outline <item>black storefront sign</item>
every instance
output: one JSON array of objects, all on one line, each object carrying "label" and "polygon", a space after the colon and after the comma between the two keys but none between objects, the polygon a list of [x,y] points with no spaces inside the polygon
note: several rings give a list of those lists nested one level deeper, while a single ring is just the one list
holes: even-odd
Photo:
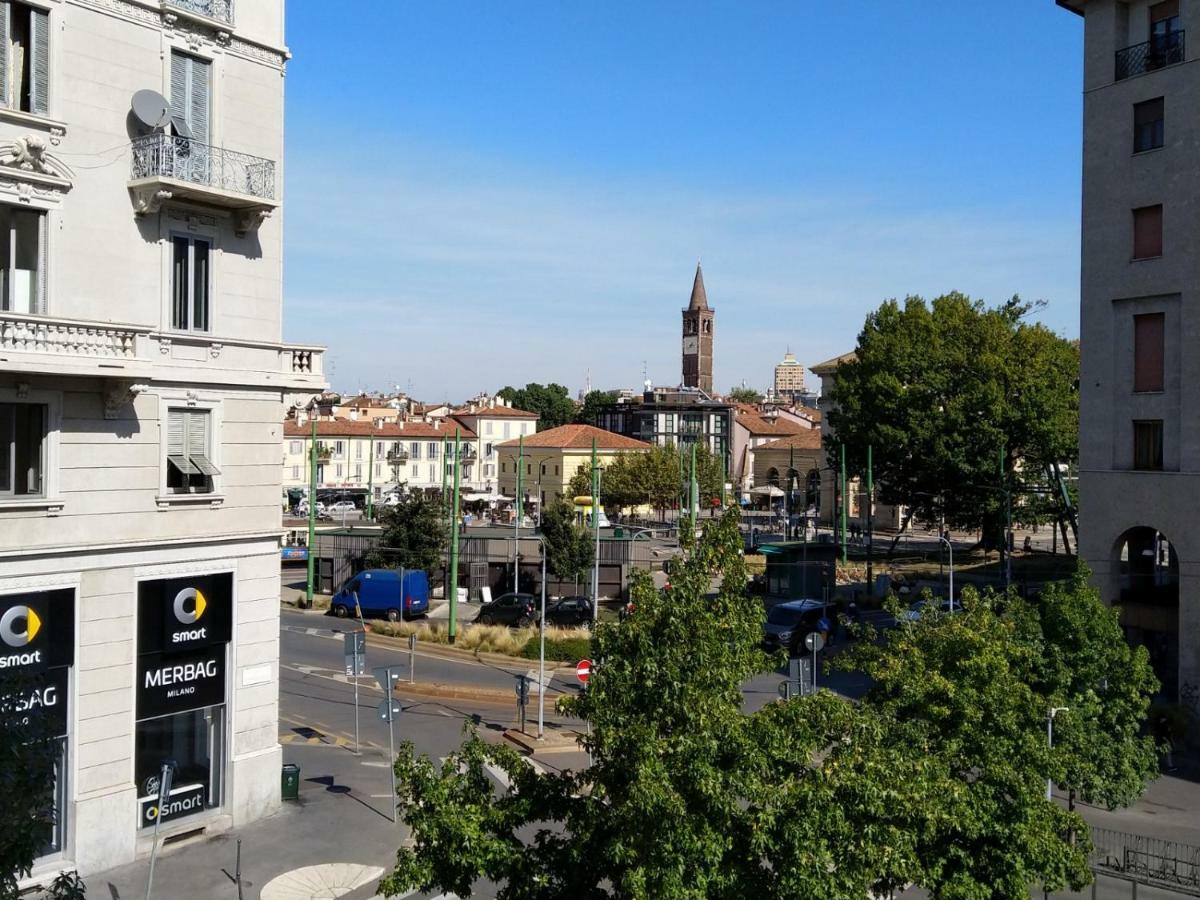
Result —
[{"label": "black storefront sign", "polygon": [[139,656],[136,713],[139,720],[217,705],[224,702],[225,674],[225,645],[220,644],[187,653],[147,653]]},{"label": "black storefront sign", "polygon": [[66,738],[69,727],[68,667],[55,667],[32,677],[29,684],[22,687],[17,693],[4,697],[0,703],[11,704],[16,713],[24,714],[20,724],[28,726],[36,716],[45,716],[51,735],[58,738]]},{"label": "black storefront sign", "polygon": [[[196,784],[173,789],[162,808],[160,822],[165,822],[203,811],[206,807],[207,787],[202,784]],[[139,801],[140,827],[152,827],[159,816],[158,796]]]},{"label": "black storefront sign", "polygon": [[75,589],[53,590],[0,596],[0,672],[13,671],[25,674],[43,672],[49,669],[72,666],[74,659],[75,610]]},{"label": "black storefront sign", "polygon": [[225,574],[184,577],[142,582],[138,589],[138,611],[139,617],[138,642],[139,654],[156,653],[170,654],[191,652],[201,648],[228,643],[232,632],[232,597],[233,575]]}]

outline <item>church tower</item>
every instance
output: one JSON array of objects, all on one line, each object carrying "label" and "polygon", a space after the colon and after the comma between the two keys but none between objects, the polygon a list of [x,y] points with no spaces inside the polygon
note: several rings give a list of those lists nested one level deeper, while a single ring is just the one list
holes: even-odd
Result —
[{"label": "church tower", "polygon": [[682,351],[683,385],[700,389],[711,396],[713,389],[713,335],[715,312],[708,304],[701,267],[698,262],[689,305],[683,312]]}]

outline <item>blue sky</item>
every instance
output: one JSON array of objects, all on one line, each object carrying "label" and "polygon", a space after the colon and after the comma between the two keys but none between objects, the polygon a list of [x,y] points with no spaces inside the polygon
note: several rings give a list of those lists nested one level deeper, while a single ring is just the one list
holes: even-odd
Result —
[{"label": "blue sky", "polygon": [[531,380],[600,387],[637,386],[645,369],[658,384],[679,383],[680,309],[686,305],[697,259],[702,259],[710,302],[717,309],[715,380],[719,390],[743,382],[764,388],[787,345],[808,365],[851,349],[866,313],[888,297],[961,290],[994,302],[1018,294],[1049,302],[1040,318],[1061,334],[1078,335],[1081,20],[1045,0],[961,4],[944,0],[865,0],[852,6],[810,2],[423,2],[372,0],[342,18],[312,0],[289,3],[287,101],[285,333],[290,340],[324,342],[335,389],[402,387],[426,399],[452,399]]}]

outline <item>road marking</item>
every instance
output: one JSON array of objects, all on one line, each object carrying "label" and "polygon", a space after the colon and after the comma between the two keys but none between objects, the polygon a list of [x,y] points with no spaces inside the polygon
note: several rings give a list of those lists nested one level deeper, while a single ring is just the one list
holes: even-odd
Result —
[{"label": "road marking", "polygon": [[386,762],[374,761],[362,761],[360,764],[364,766],[371,767],[386,768],[390,765]]}]

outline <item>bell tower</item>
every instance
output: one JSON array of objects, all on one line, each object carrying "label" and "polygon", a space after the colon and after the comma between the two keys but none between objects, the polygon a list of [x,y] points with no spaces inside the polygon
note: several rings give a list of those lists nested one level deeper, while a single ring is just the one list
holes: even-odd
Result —
[{"label": "bell tower", "polygon": [[715,312],[708,304],[701,267],[698,262],[689,305],[682,313],[682,364],[683,386],[700,389],[711,396],[713,389],[713,336]]}]

